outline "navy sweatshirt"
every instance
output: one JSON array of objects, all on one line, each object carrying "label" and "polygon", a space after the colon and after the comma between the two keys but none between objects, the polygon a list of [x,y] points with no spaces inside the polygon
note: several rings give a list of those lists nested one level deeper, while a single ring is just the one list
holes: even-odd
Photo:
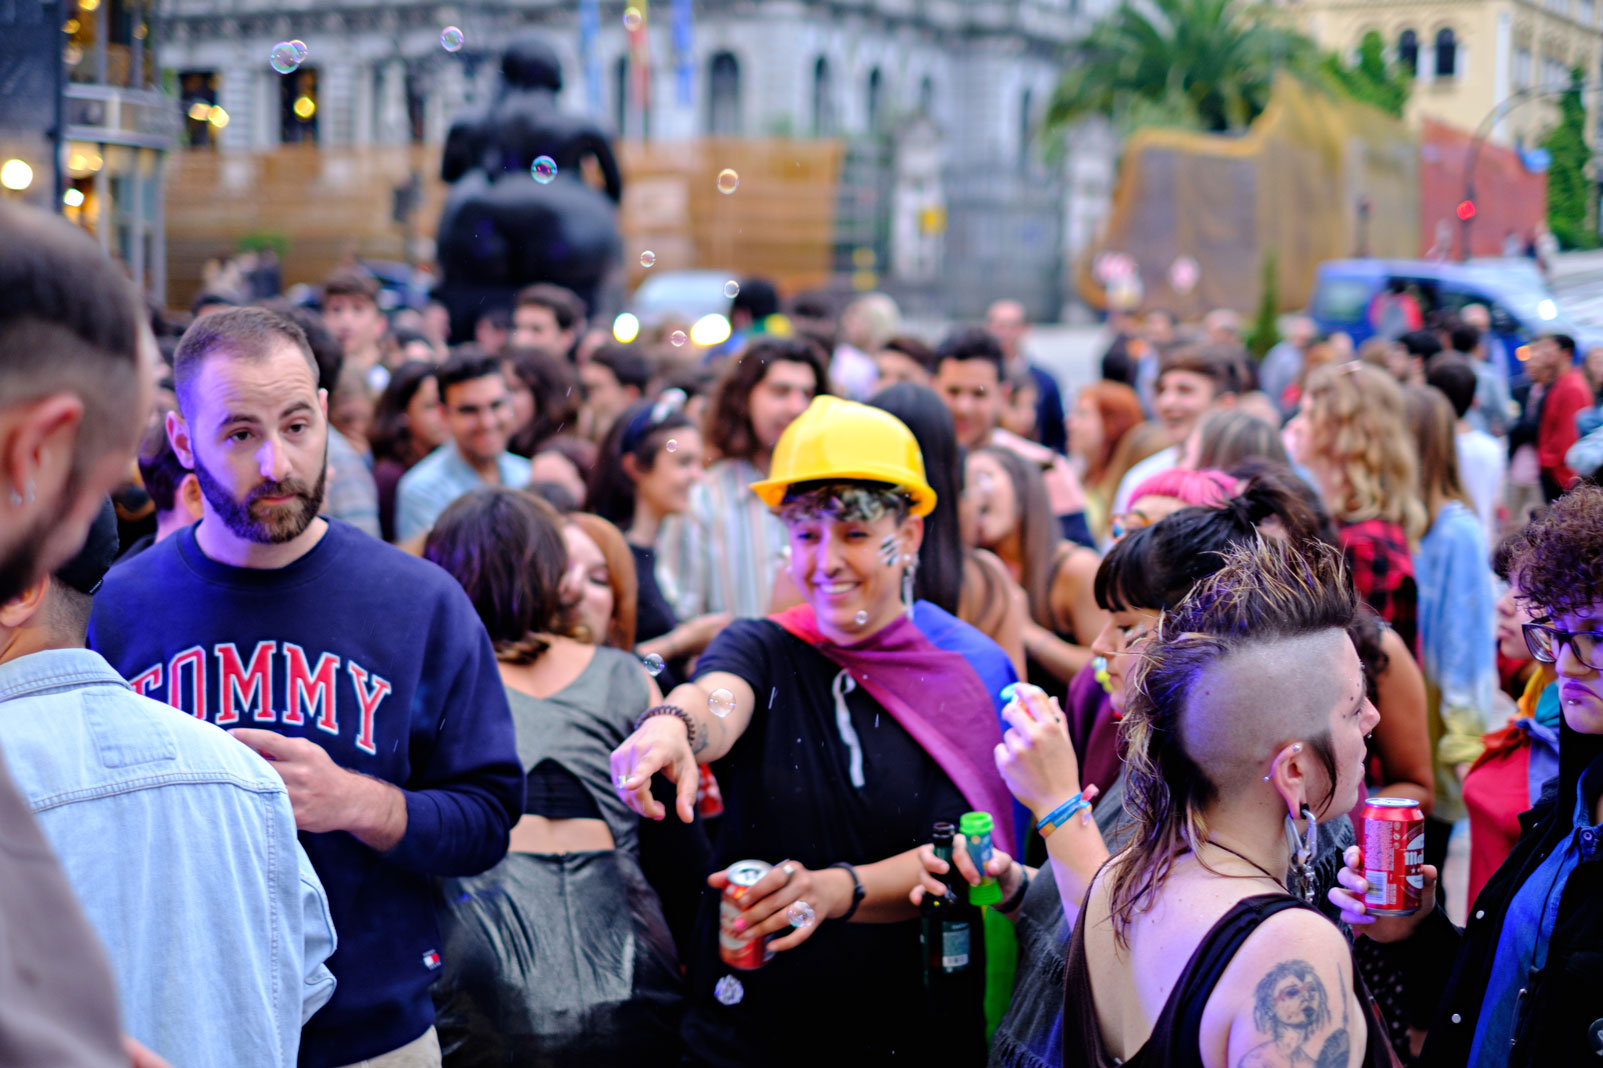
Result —
[{"label": "navy sweatshirt", "polygon": [[[489,639],[468,597],[446,572],[335,520],[312,551],[283,569],[253,570],[226,566],[204,556],[190,527],[111,570],[94,601],[90,642],[140,692],[223,727],[254,727],[315,740],[340,766],[390,782],[406,791],[407,829],[399,845],[382,855],[345,832],[302,833],[300,839],[327,890],[339,946],[327,963],[339,982],[334,997],[303,1029],[299,1064],[308,1068],[344,1065],[376,1056],[418,1038],[434,1021],[429,989],[440,961],[430,875],[467,875],[487,870],[506,854],[510,829],[522,811],[523,785],[511,718]],[[205,894],[205,887],[173,887],[173,893]]]}]

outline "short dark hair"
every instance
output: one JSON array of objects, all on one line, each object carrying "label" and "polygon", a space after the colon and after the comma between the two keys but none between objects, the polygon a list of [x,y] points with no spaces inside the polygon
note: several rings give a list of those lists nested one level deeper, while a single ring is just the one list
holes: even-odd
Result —
[{"label": "short dark hair", "polygon": [[147,313],[132,283],[91,237],[65,220],[28,208],[0,202],[0,406],[21,403],[57,392],[69,392],[82,399],[85,409],[73,458],[73,471],[81,471],[134,427],[130,420],[142,421],[145,413],[131,410],[127,399],[138,394],[140,366],[139,347]]},{"label": "short dark hair", "polygon": [[1238,347],[1227,345],[1205,344],[1201,345],[1181,345],[1167,351],[1160,358],[1157,382],[1172,371],[1182,371],[1206,377],[1212,382],[1216,396],[1242,392],[1244,373],[1243,358]]},{"label": "short dark hair", "polygon": [[485,487],[461,496],[444,510],[429,533],[424,547],[424,557],[449,572],[468,594],[496,649],[498,659],[514,663],[532,663],[548,647],[541,635],[556,632],[562,609],[560,586],[568,562],[559,516],[546,502],[522,491],[499,487]]},{"label": "short dark hair", "polygon": [[293,345],[316,375],[321,379],[321,369],[316,361],[305,333],[297,323],[285,315],[261,307],[240,307],[227,309],[197,320],[183,335],[174,357],[174,381],[180,409],[186,418],[193,414],[193,386],[206,362],[216,356],[249,361],[260,361],[268,356],[275,345],[286,343]]},{"label": "short dark hair", "polygon": [[214,290],[203,290],[196,295],[191,304],[191,314],[198,317],[202,309],[213,306],[224,307],[232,307],[239,306],[240,301],[232,295]]},{"label": "short dark hair", "polygon": [[978,327],[966,327],[950,332],[938,345],[935,352],[935,364],[937,368],[947,360],[966,361],[976,360],[991,363],[995,367],[999,383],[1005,377],[1005,359],[998,341],[988,331]]},{"label": "short dark hair", "polygon": [[343,270],[335,273],[326,279],[322,287],[322,299],[325,306],[333,296],[355,296],[364,298],[376,305],[380,287],[378,281],[371,276],[357,271]]},{"label": "short dark hair", "polygon": [[1577,349],[1575,339],[1568,334],[1555,332],[1543,336],[1554,342],[1560,349],[1566,353],[1572,363]]},{"label": "short dark hair", "polygon": [[585,304],[579,296],[569,289],[549,283],[537,283],[520,290],[515,297],[514,307],[533,306],[545,307],[552,311],[559,328],[565,331],[573,328],[586,314]]},{"label": "short dark hair", "polygon": [[1455,320],[1454,324],[1449,331],[1449,338],[1453,351],[1465,354],[1473,353],[1479,346],[1481,338],[1481,331],[1476,327],[1461,320]]},{"label": "short dark hair", "polygon": [[1398,340],[1409,355],[1424,360],[1428,360],[1443,350],[1440,338],[1434,330],[1422,329],[1404,333]]},{"label": "short dark hair", "polygon": [[505,381],[504,361],[499,357],[485,355],[476,351],[455,354],[439,367],[437,374],[438,387],[442,403],[446,398],[447,392],[451,387],[469,381],[492,376],[500,377]]},{"label": "short dark hair", "polygon": [[772,335],[757,335],[741,354],[726,361],[728,365],[713,390],[703,422],[702,434],[709,451],[714,459],[750,459],[760,447],[750,420],[749,396],[775,362],[802,363],[812,371],[815,381],[815,395],[825,395],[829,390],[827,359],[818,344],[801,338],[785,338]]},{"label": "short dark hair", "polygon": [[633,346],[616,343],[606,343],[590,356],[590,361],[606,368],[617,380],[621,386],[637,388],[644,393],[652,376],[652,364],[645,354]]},{"label": "short dark hair", "polygon": [[327,391],[331,396],[335,393],[344,365],[343,347],[328,328],[321,315],[311,309],[293,304],[281,297],[258,302],[258,306],[280,314],[294,322],[304,333],[317,369],[319,388]]},{"label": "short dark hair", "polygon": [[148,429],[141,441],[137,457],[137,462],[143,484],[159,515],[170,513],[177,505],[177,489],[190,470],[184,467],[171,445],[163,422]]},{"label": "short dark hair", "polygon": [[754,322],[758,322],[780,312],[780,301],[776,287],[767,279],[759,277],[747,277],[740,281],[740,290],[731,301],[731,315],[742,311],[748,314]]},{"label": "short dark hair", "polygon": [[1427,368],[1426,379],[1428,385],[1440,391],[1452,405],[1456,418],[1462,419],[1472,407],[1478,383],[1474,370],[1462,359],[1444,354],[1432,360]]},{"label": "short dark hair", "polygon": [[938,366],[934,349],[919,338],[908,335],[898,335],[887,340],[881,347],[881,351],[896,352],[914,361],[928,373],[932,375],[936,372]]}]

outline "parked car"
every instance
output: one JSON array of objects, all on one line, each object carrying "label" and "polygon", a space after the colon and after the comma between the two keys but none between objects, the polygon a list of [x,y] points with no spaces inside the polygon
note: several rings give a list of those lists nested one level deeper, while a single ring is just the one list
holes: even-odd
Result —
[{"label": "parked car", "polygon": [[1579,326],[1567,315],[1538,273],[1527,264],[1494,260],[1453,263],[1419,260],[1350,259],[1324,262],[1319,268],[1309,310],[1322,333],[1346,332],[1358,345],[1376,333],[1377,298],[1399,285],[1414,295],[1427,319],[1436,310],[1455,312],[1469,304],[1480,303],[1489,310],[1492,333],[1502,341],[1511,379],[1521,375],[1522,348],[1535,337],[1551,333],[1566,333],[1577,339],[1578,356],[1592,346],[1603,343],[1603,333]]}]

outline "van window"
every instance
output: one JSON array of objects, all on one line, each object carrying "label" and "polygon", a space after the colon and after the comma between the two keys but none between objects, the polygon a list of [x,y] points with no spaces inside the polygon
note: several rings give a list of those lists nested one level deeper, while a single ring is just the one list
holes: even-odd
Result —
[{"label": "van window", "polygon": [[1312,311],[1314,317],[1321,320],[1342,323],[1362,323],[1366,321],[1368,306],[1373,294],[1373,281],[1365,279],[1335,278],[1322,280],[1318,286],[1314,295]]}]

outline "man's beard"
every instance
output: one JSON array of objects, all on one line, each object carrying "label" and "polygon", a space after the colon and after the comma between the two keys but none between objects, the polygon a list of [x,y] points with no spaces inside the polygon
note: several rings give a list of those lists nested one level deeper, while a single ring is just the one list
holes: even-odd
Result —
[{"label": "man's beard", "polygon": [[[263,482],[254,487],[243,502],[236,500],[225,486],[205,467],[198,454],[194,455],[194,472],[204,497],[227,528],[235,535],[260,544],[280,544],[293,540],[307,529],[320,511],[325,497],[327,478],[327,449],[316,485],[308,487],[306,483],[293,477],[282,481]],[[258,518],[251,509],[262,497],[291,496],[295,499],[287,504],[274,507],[267,517]]]}]

